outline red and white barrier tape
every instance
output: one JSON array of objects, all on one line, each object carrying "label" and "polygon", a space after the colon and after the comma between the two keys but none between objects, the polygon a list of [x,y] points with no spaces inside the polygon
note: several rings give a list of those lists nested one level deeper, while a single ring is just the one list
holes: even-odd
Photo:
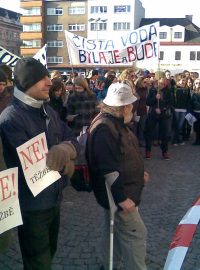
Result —
[{"label": "red and white barrier tape", "polygon": [[195,202],[193,205],[187,212],[180,222],[177,228],[171,243],[170,247],[164,268],[164,270],[177,270],[181,269],[184,259],[193,237],[200,219],[200,196]]}]

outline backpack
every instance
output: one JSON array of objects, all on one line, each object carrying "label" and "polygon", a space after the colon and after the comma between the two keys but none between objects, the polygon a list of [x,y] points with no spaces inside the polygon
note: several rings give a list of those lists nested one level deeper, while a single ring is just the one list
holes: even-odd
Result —
[{"label": "backpack", "polygon": [[[87,160],[91,158],[89,152],[86,159],[86,147],[90,150],[92,147],[92,139],[88,140],[88,134],[93,134],[97,129],[98,125],[103,124],[107,125],[110,129],[114,137],[119,136],[115,126],[115,125],[112,121],[102,115],[102,113],[99,113],[94,119],[91,124],[90,127],[86,126],[85,125],[77,138],[78,143],[79,141],[80,151],[78,157],[75,164],[75,171],[73,175],[70,180],[71,182],[72,187],[77,191],[84,191],[91,192],[92,190],[91,182]],[[87,151],[90,152],[92,151]]]}]

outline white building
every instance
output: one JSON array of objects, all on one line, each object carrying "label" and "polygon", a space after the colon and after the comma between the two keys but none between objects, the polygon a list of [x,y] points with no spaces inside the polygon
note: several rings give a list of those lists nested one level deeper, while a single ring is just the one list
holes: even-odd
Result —
[{"label": "white building", "polygon": [[145,15],[145,10],[142,5],[142,3],[138,0],[117,0],[113,1],[103,0],[88,0],[88,31],[87,35],[89,39],[108,39],[111,37],[115,38],[117,36],[122,35],[126,31],[131,31],[139,27],[141,20]]},{"label": "white building", "polygon": [[192,23],[192,16],[187,16],[184,18],[145,18],[141,20],[140,26],[147,25],[159,21],[160,23],[159,35],[160,37],[160,61],[148,62],[138,63],[138,67],[145,68],[151,70],[157,70],[159,66],[162,71],[168,69],[175,73],[182,72],[183,70],[187,70],[191,72],[196,72],[200,73],[200,28]]}]

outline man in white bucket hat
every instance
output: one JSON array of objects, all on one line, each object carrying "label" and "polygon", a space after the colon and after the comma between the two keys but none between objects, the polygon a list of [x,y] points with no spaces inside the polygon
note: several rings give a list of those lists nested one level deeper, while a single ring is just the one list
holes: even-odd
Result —
[{"label": "man in white bucket hat", "polygon": [[105,217],[105,229],[102,236],[100,258],[102,263],[101,270],[106,270],[111,269],[109,266],[109,231],[110,213],[113,209],[109,203],[106,186],[109,182],[111,194],[116,210],[114,217],[115,221],[114,226],[114,242],[113,261],[112,265],[114,270],[119,270],[123,259],[125,270],[146,270],[145,258],[146,254],[146,243],[147,231],[138,211],[138,206],[141,199],[141,195],[144,184],[149,178],[148,173],[144,172],[144,168],[143,159],[140,153],[137,138],[130,129],[128,125],[133,117],[133,112],[134,104],[137,99],[129,86],[123,83],[114,83],[108,89],[107,95],[103,101],[100,114],[94,119],[90,127],[89,131],[87,149],[87,158],[88,162],[92,188],[97,201],[104,209]]}]

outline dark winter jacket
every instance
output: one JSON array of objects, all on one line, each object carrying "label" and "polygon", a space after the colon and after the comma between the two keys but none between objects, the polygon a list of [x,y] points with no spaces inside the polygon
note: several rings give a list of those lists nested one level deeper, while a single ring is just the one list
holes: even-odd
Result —
[{"label": "dark winter jacket", "polygon": [[191,103],[191,107],[192,111],[200,111],[200,93],[194,93],[192,96]]},{"label": "dark winter jacket", "polygon": [[171,110],[173,106],[173,94],[170,88],[166,87],[165,87],[160,90],[161,99],[157,100],[156,97],[156,96],[158,92],[156,88],[150,88],[149,91],[146,104],[150,107],[149,110],[149,115],[153,117],[155,116],[156,118],[156,114],[155,109],[158,108],[161,110],[160,118],[161,117],[169,116],[166,113],[166,111]]},{"label": "dark winter jacket", "polygon": [[[137,206],[140,202],[142,189],[144,184],[144,168],[143,159],[140,152],[137,139],[128,126],[123,123],[123,119],[121,119],[114,117],[109,114],[103,114],[103,119],[101,123],[96,126],[88,136],[87,152],[87,156],[89,164],[89,169],[94,193],[98,203],[105,208],[109,208],[108,203],[108,199],[105,184],[105,179],[104,175],[115,171],[119,172],[119,176],[113,185],[111,191],[116,204],[120,203],[128,198],[132,199]],[[112,132],[106,121],[112,122],[116,132]]]},{"label": "dark winter jacket", "polygon": [[69,123],[71,128],[72,128],[76,136],[78,136],[82,130],[83,126],[89,126],[94,117],[96,116],[98,112],[97,107],[97,101],[96,96],[95,94],[89,95],[86,91],[82,92],[78,92],[74,91],[69,97],[67,104],[67,114],[70,115],[76,115],[76,116],[73,121]]},{"label": "dark winter jacket", "polygon": [[8,168],[17,167],[19,168],[18,186],[19,190],[19,198],[21,209],[26,211],[47,209],[59,204],[62,198],[62,190],[66,185],[66,179],[60,179],[49,186],[35,197],[33,195],[27,185],[17,153],[16,148],[36,136],[43,132],[45,132],[47,140],[48,150],[52,146],[58,144],[63,141],[71,141],[78,150],[78,144],[75,137],[72,135],[72,131],[64,122],[60,121],[58,114],[48,105],[44,105],[40,108],[35,108],[24,103],[15,97],[14,96],[12,103],[4,110],[0,116],[0,130],[3,144],[4,158]]},{"label": "dark winter jacket", "polygon": [[191,102],[191,97],[190,90],[187,88],[177,87],[174,92],[175,98],[174,97],[175,102],[174,107],[176,109],[186,109],[184,110],[188,111],[190,110]]},{"label": "dark winter jacket", "polygon": [[61,120],[65,122],[66,122],[67,110],[67,109],[63,104],[62,98],[60,97],[56,98],[58,97],[52,97],[54,96],[50,97],[49,105],[56,111],[57,111],[59,115]]}]

